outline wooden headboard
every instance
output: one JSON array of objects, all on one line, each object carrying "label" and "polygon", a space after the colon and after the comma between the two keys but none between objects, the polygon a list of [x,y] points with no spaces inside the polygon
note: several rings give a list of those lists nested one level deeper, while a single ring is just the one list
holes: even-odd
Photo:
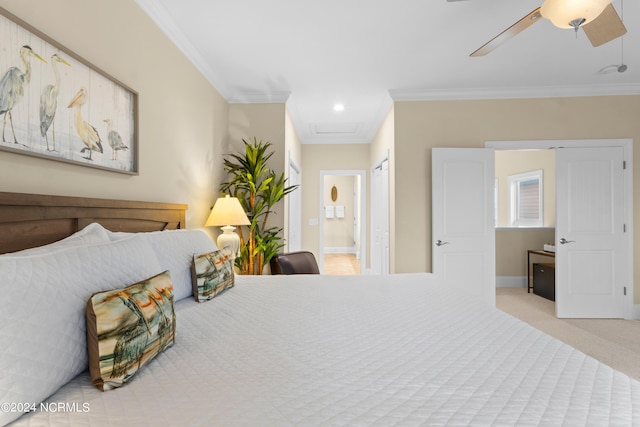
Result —
[{"label": "wooden headboard", "polygon": [[58,196],[0,192],[0,254],[43,245],[59,240],[72,234],[93,222],[97,222],[109,230],[116,231],[135,232],[185,228],[185,213],[188,205],[179,204]]}]

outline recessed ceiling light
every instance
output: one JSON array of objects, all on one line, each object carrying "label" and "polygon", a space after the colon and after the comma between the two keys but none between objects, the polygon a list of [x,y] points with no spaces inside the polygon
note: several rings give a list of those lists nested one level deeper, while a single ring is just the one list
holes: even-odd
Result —
[{"label": "recessed ceiling light", "polygon": [[335,104],[333,108],[335,110],[333,111],[339,112],[343,111],[345,107],[344,106],[343,104]]}]

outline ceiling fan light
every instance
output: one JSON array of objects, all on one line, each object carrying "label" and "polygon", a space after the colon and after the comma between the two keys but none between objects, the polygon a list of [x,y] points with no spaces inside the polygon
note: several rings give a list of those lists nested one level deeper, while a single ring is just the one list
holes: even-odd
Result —
[{"label": "ceiling fan light", "polygon": [[581,25],[587,24],[600,15],[604,9],[612,0],[545,0],[540,9],[540,12],[542,16],[552,21],[555,26],[561,28],[576,28],[571,22],[580,22],[582,19]]}]

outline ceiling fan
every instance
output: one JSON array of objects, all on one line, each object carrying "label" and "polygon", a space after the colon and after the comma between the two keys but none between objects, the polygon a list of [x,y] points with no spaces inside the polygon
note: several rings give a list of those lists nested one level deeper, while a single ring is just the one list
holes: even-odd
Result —
[{"label": "ceiling fan", "polygon": [[[624,35],[627,31],[610,0],[544,0],[543,4],[470,54],[471,57],[483,56],[489,53],[508,40],[512,38],[542,18],[550,19],[554,25],[560,28],[573,28],[576,32],[582,27],[594,48]],[[450,2],[461,0],[446,0]]]}]

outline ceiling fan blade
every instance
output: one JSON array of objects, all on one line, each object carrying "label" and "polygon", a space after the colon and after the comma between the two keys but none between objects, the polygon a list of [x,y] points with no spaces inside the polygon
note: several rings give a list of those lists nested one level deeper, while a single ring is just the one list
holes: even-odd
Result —
[{"label": "ceiling fan blade", "polygon": [[594,47],[597,47],[608,42],[624,35],[627,31],[623,23],[612,4],[609,4],[597,18],[582,26],[585,33]]},{"label": "ceiling fan blade", "polygon": [[499,34],[481,47],[470,54],[471,57],[483,56],[489,53],[508,40],[512,38],[536,22],[540,20],[541,16],[539,7]]}]

